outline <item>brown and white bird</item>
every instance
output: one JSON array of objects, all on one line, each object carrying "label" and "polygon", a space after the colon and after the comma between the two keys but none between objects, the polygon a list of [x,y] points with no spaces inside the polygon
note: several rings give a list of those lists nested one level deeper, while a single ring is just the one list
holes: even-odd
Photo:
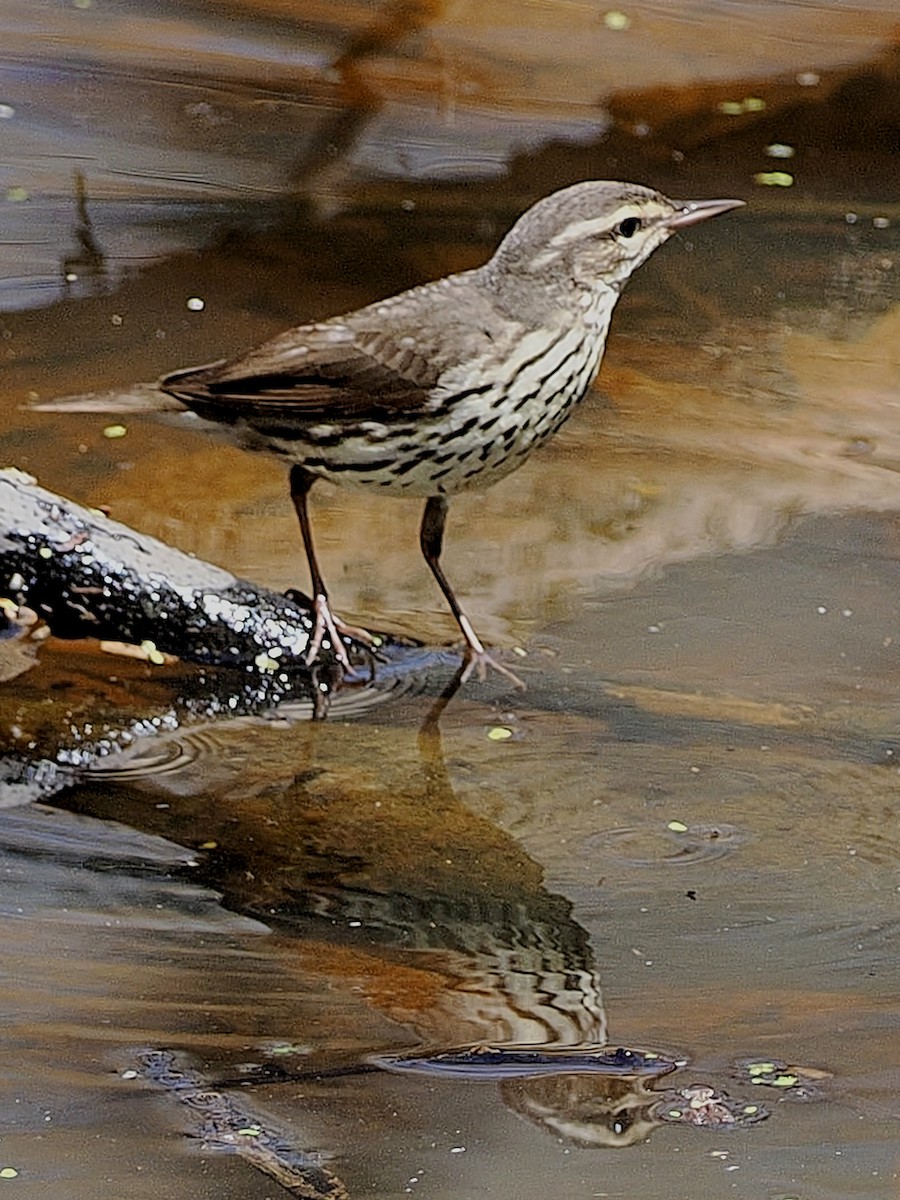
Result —
[{"label": "brown and white bird", "polygon": [[673,201],[646,186],[595,180],[568,187],[537,202],[518,219],[485,265],[428,283],[342,316],[295,327],[236,359],[175,372],[162,379],[158,387],[200,417],[225,426],[239,444],[273,453],[291,463],[290,483],[311,574],[316,623],[307,658],[311,663],[326,639],[343,667],[350,668],[341,634],[355,632],[334,617],[314,549],[308,506],[309,491],[317,479],[390,496],[424,498],[420,549],[465,637],[467,661],[464,677],[492,666],[515,678],[489,656],[459,602],[439,563],[449,499],[458,493],[488,487],[517,468],[557,431],[587,392],[598,371],[613,310],[629,275],[675,232],[742,205],[740,200]]}]

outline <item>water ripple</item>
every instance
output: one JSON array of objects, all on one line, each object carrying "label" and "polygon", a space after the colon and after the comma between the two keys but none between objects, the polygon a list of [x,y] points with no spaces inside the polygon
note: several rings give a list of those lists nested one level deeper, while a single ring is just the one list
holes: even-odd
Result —
[{"label": "water ripple", "polygon": [[654,867],[660,866],[674,867],[714,860],[732,853],[747,841],[750,835],[734,826],[722,823],[684,825],[678,821],[666,824],[653,826],[627,826],[604,831],[588,838],[584,845],[584,852],[604,854],[631,865]]}]

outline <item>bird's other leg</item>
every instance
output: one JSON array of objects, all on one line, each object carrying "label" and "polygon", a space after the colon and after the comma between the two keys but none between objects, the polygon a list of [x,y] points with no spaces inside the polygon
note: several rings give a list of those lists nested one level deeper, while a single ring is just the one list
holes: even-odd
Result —
[{"label": "bird's other leg", "polygon": [[513,682],[516,687],[524,690],[525,685],[513,672],[495,660],[485,649],[467,616],[460,605],[441,567],[440,558],[442,552],[444,531],[448,509],[448,502],[445,496],[432,496],[427,500],[420,528],[420,546],[426,562],[439,586],[464,637],[467,646],[466,663],[459,682],[464,682],[475,672],[479,679],[484,679],[489,668],[495,669]]},{"label": "bird's other leg", "polygon": [[352,669],[341,634],[366,643],[371,643],[373,639],[367,631],[347,625],[332,613],[315,550],[308,507],[308,496],[316,477],[301,466],[295,464],[290,471],[290,484],[291,498],[298,517],[311,579],[313,598],[314,627],[305,661],[310,666],[318,656],[324,637],[328,635],[335,657],[346,671],[352,673]]}]

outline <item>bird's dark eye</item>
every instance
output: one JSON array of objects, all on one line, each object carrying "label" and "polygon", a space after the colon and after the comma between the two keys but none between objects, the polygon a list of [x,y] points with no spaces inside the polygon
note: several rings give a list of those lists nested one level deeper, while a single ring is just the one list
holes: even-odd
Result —
[{"label": "bird's dark eye", "polygon": [[641,222],[640,218],[634,217],[626,217],[617,227],[616,232],[620,237],[629,238],[639,231],[641,227]]}]

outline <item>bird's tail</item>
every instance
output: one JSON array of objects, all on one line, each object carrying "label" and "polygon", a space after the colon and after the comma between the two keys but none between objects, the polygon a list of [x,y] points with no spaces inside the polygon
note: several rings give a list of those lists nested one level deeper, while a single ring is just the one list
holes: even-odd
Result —
[{"label": "bird's tail", "polygon": [[185,407],[180,401],[162,391],[156,383],[137,383],[126,388],[104,392],[92,392],[61,397],[55,399],[33,403],[26,406],[32,411],[62,413],[90,412],[120,415],[158,414],[170,412],[183,412]]}]

